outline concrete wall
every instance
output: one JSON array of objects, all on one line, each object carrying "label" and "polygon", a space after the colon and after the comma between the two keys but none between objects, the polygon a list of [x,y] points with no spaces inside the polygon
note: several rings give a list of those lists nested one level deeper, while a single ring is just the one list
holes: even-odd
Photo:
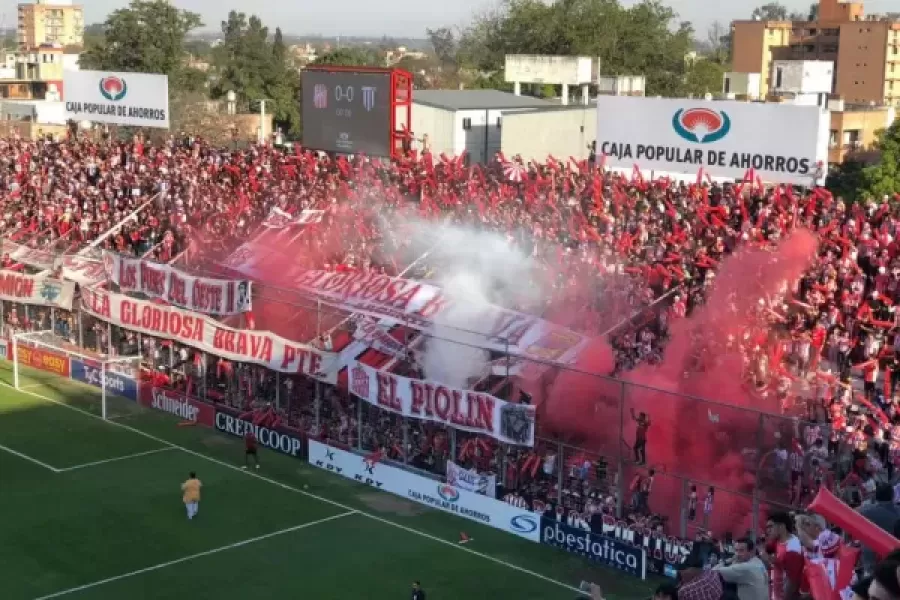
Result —
[{"label": "concrete wall", "polygon": [[595,141],[597,124],[596,106],[592,105],[536,112],[530,112],[506,115],[503,121],[501,149],[508,158],[520,154],[525,161],[533,159],[543,161],[550,155],[560,159],[566,159],[570,156],[580,160],[588,158],[589,152],[588,145]]},{"label": "concrete wall", "polygon": [[[442,153],[449,155],[455,155],[455,144],[454,111],[450,111],[414,103],[412,109],[412,124],[410,128],[416,140],[420,140],[427,134],[427,145],[433,154],[438,155]],[[418,142],[414,145],[418,150],[422,150],[422,142]]]}]

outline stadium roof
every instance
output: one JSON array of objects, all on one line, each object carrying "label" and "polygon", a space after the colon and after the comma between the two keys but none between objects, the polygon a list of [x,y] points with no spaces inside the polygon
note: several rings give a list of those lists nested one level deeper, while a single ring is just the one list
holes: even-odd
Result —
[{"label": "stadium roof", "polygon": [[517,96],[511,93],[495,90],[414,90],[413,97],[414,103],[452,111],[463,110],[495,110],[510,109],[547,108],[557,106],[555,103],[537,98],[526,96]]}]

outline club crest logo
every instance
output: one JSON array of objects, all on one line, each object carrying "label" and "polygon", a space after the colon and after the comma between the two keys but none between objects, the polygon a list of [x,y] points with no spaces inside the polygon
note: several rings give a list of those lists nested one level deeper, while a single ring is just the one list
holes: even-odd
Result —
[{"label": "club crest logo", "polygon": [[459,499],[460,495],[456,489],[449,485],[439,485],[437,489],[438,495],[444,500],[448,502],[455,502]]},{"label": "club crest logo", "polygon": [[61,295],[62,288],[61,284],[44,279],[40,292],[41,297],[48,303],[54,303]]},{"label": "club crest logo", "polygon": [[102,96],[110,101],[118,101],[124,98],[127,92],[127,84],[125,80],[117,76],[108,76],[101,79],[99,83],[99,89]]},{"label": "club crest logo", "polygon": [[368,398],[370,389],[370,379],[366,370],[359,366],[354,366],[350,372],[350,391],[357,396],[363,398]]},{"label": "club crest logo", "polygon": [[690,109],[680,109],[673,114],[672,124],[675,131],[680,137],[690,142],[705,144],[716,142],[721,140],[728,135],[731,127],[731,121],[727,113],[706,108],[692,108]]}]

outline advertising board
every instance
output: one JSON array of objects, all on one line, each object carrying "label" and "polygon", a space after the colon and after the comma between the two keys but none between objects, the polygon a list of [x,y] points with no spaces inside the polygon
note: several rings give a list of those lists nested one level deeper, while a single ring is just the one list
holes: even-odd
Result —
[{"label": "advertising board", "polygon": [[[133,378],[111,369],[107,368],[105,379],[105,385],[107,392],[134,401],[138,400],[138,388],[137,381]],[[101,384],[101,364],[91,361],[84,361],[76,359],[71,359],[70,364],[72,379],[100,388]]]},{"label": "advertising board", "polygon": [[309,445],[309,461],[311,465],[363,484],[397,495],[417,503],[462,517],[524,538],[534,542],[540,542],[540,515],[482,495],[470,492],[378,462],[368,461],[362,456],[310,440]]},{"label": "advertising board", "polygon": [[139,403],[143,406],[171,414],[184,420],[213,428],[215,414],[215,410],[212,405],[190,397],[174,390],[159,388],[146,385],[140,389]]},{"label": "advertising board", "polygon": [[252,431],[258,442],[262,446],[292,457],[303,458],[305,453],[305,439],[299,431],[263,420],[255,418],[251,415],[245,415],[220,407],[216,407],[214,421],[214,427],[218,430],[233,436],[243,438],[248,431]]},{"label": "advertising board", "polygon": [[70,361],[69,357],[63,354],[43,349],[26,346],[20,343],[16,345],[16,349],[18,360],[20,364],[49,372],[65,377],[70,377]]},{"label": "advertising board", "polygon": [[9,345],[8,340],[2,339],[4,340],[0,340],[0,358],[5,360],[10,358],[8,349]]},{"label": "advertising board", "polygon": [[640,578],[646,580],[647,570],[647,555],[645,550],[621,542],[612,538],[583,529],[571,527],[553,519],[542,517],[540,526],[541,534],[540,539],[541,543],[554,546]]},{"label": "advertising board", "polygon": [[[604,156],[605,165],[630,171],[636,166],[640,169],[669,173],[686,173],[696,175],[700,169],[712,176],[741,179],[750,168],[764,182],[810,186],[816,183],[824,183],[825,173],[823,165],[827,165],[829,113],[816,106],[802,106],[779,103],[756,103],[615,96],[599,96],[597,103],[597,152]],[[791,132],[786,136],[773,136],[772,131]]]},{"label": "advertising board", "polygon": [[155,74],[81,70],[77,71],[65,70],[63,77],[63,96],[66,119],[142,127],[169,128],[168,80],[166,75]]},{"label": "advertising board", "polygon": [[391,102],[391,78],[389,72],[365,72],[331,71],[307,69],[301,72],[302,86],[302,118],[304,123],[302,145],[314,149],[347,154],[364,154],[372,156],[391,156],[390,112]]}]

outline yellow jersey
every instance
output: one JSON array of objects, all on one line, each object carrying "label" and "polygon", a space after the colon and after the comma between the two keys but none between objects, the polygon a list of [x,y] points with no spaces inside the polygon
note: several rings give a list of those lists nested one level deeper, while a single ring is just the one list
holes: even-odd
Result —
[{"label": "yellow jersey", "polygon": [[202,484],[199,479],[187,479],[182,485],[181,488],[183,492],[183,503],[200,502],[200,491]]}]

